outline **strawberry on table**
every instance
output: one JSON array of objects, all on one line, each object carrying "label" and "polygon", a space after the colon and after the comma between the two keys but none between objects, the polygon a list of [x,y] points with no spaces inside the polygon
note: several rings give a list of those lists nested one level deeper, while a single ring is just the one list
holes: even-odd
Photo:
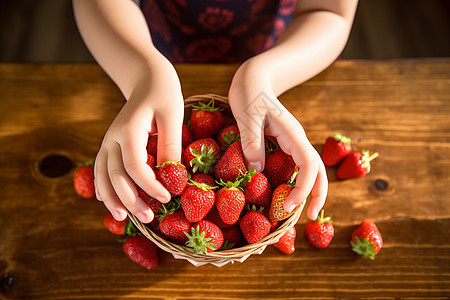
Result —
[{"label": "strawberry on table", "polygon": [[188,174],[186,169],[184,165],[178,162],[166,162],[161,165],[156,166],[156,172],[157,178],[166,188],[171,194],[176,195],[180,195],[185,188],[188,181]]},{"label": "strawberry on table", "polygon": [[215,140],[211,138],[203,138],[193,142],[187,146],[183,153],[184,162],[191,168],[193,173],[201,172],[206,174],[208,173],[212,173],[214,166],[219,159],[221,154],[221,151],[219,146]]},{"label": "strawberry on table", "polygon": [[73,180],[74,188],[77,194],[82,197],[88,199],[93,197],[95,193],[94,178],[94,174],[93,161],[89,161],[80,165],[76,170],[74,176]]},{"label": "strawberry on table", "polygon": [[281,184],[287,182],[292,175],[296,172],[297,168],[293,159],[292,156],[287,154],[280,149],[278,149],[271,153],[266,156],[266,160],[264,169],[263,173],[267,178],[272,188],[274,189]]},{"label": "strawberry on table", "polygon": [[193,225],[191,229],[191,234],[185,232],[185,234],[188,239],[185,246],[193,248],[194,253],[198,254],[200,251],[204,253],[216,251],[218,249],[222,246],[224,239],[223,234],[221,230],[218,226],[211,222],[207,220],[203,220]]},{"label": "strawberry on table", "polygon": [[336,165],[342,161],[351,151],[351,139],[339,133],[335,133],[327,138],[322,151],[322,159],[325,165],[330,167]]},{"label": "strawberry on table", "polygon": [[112,233],[118,235],[122,235],[133,236],[137,234],[138,232],[137,228],[134,225],[128,217],[126,217],[123,221],[119,221],[115,220],[111,213],[107,213],[104,217],[103,222],[104,226]]},{"label": "strawberry on table", "polygon": [[198,222],[204,218],[215,204],[215,199],[216,197],[213,188],[207,185],[191,181],[188,186],[181,195],[181,205],[187,219],[189,221],[192,223]]},{"label": "strawberry on table", "polygon": [[337,170],[336,175],[338,179],[345,179],[356,178],[366,176],[370,172],[371,168],[371,161],[377,157],[378,157],[378,153],[375,153],[369,156],[369,151],[365,150],[360,151],[354,151],[347,155],[339,166]]},{"label": "strawberry on table", "polygon": [[270,207],[271,202],[271,198],[272,192],[270,184],[267,178],[263,173],[252,170],[241,176],[238,178],[243,178],[242,185],[244,188],[245,199],[247,203],[253,204],[265,207]]},{"label": "strawberry on table", "polygon": [[193,135],[196,140],[203,138],[211,138],[215,136],[219,131],[222,127],[223,123],[223,114],[219,111],[223,110],[219,107],[215,107],[214,100],[213,98],[207,105],[203,102],[199,102],[198,105],[194,105],[190,119],[190,123],[192,130]]},{"label": "strawberry on table", "polygon": [[241,142],[240,141],[236,141],[229,146],[220,158],[214,167],[214,174],[216,178],[225,182],[231,182],[236,181],[237,177],[247,172],[244,159]]},{"label": "strawberry on table", "polygon": [[332,224],[331,218],[329,217],[324,218],[324,210],[321,210],[321,212],[317,219],[313,221],[310,221],[306,224],[305,231],[306,236],[311,245],[317,248],[321,248],[322,249],[328,247],[331,241],[334,236],[334,228]]},{"label": "strawberry on table", "polygon": [[126,239],[123,245],[123,249],[125,253],[131,260],[140,265],[148,269],[153,269],[157,268],[159,262],[157,246],[145,236],[134,236]]},{"label": "strawberry on table", "polygon": [[254,243],[258,242],[269,234],[271,225],[269,221],[266,216],[261,213],[257,211],[252,211],[247,213],[239,220],[239,226],[243,235],[248,243]]},{"label": "strawberry on table", "polygon": [[286,254],[291,254],[295,252],[296,229],[294,226],[293,226],[287,230],[285,234],[281,237],[279,241],[273,244],[273,246],[282,252]]},{"label": "strawberry on table", "polygon": [[220,183],[223,187],[216,192],[216,207],[220,217],[224,223],[232,225],[238,221],[242,211],[245,205],[245,196],[239,185],[240,185],[241,181],[237,180],[232,182],[231,181],[225,182],[221,181]]},{"label": "strawberry on table", "polygon": [[381,249],[383,245],[383,240],[381,234],[376,225],[376,224],[369,220],[365,220],[353,231],[351,241],[352,250],[358,254],[373,260],[375,259],[375,255],[377,255]]}]

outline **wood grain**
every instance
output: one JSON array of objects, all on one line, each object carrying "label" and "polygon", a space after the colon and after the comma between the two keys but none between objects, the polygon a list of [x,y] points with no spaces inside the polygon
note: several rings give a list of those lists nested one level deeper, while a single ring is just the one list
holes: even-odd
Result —
[{"label": "wood grain", "polygon": [[[336,233],[329,248],[322,250],[312,248],[304,238],[305,214],[296,226],[298,233],[294,255],[284,255],[271,246],[261,255],[252,256],[247,261],[222,267],[206,266],[197,268],[166,253],[160,253],[160,265],[157,270],[148,271],[133,263],[123,254],[120,243],[103,227],[102,220],[106,210],[97,200],[77,198],[72,186],[73,167],[76,163],[94,158],[105,132],[124,102],[119,91],[98,66],[91,64],[0,64],[0,189],[2,193],[0,204],[0,299],[138,299],[350,299],[446,299],[450,297],[450,214],[449,210],[450,188],[450,59],[433,60],[371,61],[340,61],[313,79],[281,96],[280,100],[302,123],[313,145],[320,151],[326,137],[335,130],[351,136],[355,148],[379,152],[380,156],[373,163],[372,172],[364,178],[342,181],[336,180],[333,167],[328,169],[330,185],[325,211],[333,217]],[[226,94],[236,66],[210,65],[176,65],[185,96],[208,93]],[[364,217],[375,220],[386,242],[375,261],[363,260],[349,249],[349,238],[353,229]],[[43,160],[54,155],[67,158],[71,165],[65,166]],[[388,185],[384,191],[375,187],[375,180],[384,180]],[[45,167],[59,176],[46,176]]]}]

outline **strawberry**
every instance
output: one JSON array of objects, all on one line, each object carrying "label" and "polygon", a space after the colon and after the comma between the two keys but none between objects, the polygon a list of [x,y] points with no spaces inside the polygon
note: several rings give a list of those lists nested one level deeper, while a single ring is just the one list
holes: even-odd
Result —
[{"label": "strawberry", "polygon": [[151,170],[155,171],[156,161],[155,157],[152,154],[148,153],[147,156],[147,165],[148,165],[153,169]]},{"label": "strawberry", "polygon": [[362,255],[374,261],[376,255],[378,254],[381,249],[383,245],[383,240],[381,234],[376,225],[372,222],[368,220],[365,220],[353,231],[351,241],[352,250],[356,252],[357,254]]},{"label": "strawberry", "polygon": [[227,224],[234,224],[238,221],[245,204],[245,196],[243,191],[239,187],[241,181],[228,182],[224,183],[222,180],[220,183],[223,187],[216,192],[216,203],[215,205],[222,221]]},{"label": "strawberry", "polygon": [[221,151],[219,146],[215,140],[211,138],[203,138],[205,139],[200,139],[193,142],[187,146],[183,153],[184,161],[188,166],[192,168],[193,173],[199,172],[204,173],[212,173],[214,166],[219,159],[221,154]]},{"label": "strawberry", "polygon": [[204,184],[211,187],[216,187],[217,185],[214,178],[210,175],[202,173],[196,173],[191,177],[191,181],[195,181],[193,182]]},{"label": "strawberry", "polygon": [[342,161],[351,151],[351,139],[339,133],[335,133],[327,138],[324,145],[322,152],[322,159],[325,165],[330,167],[336,165]]},{"label": "strawberry", "polygon": [[166,205],[163,205],[162,214],[158,216],[160,222],[159,227],[162,234],[170,240],[174,242],[179,244],[183,244],[187,242],[187,238],[184,232],[189,232],[192,226],[191,222],[188,221],[182,209],[176,209],[176,206],[172,207],[166,208]]},{"label": "strawberry", "polygon": [[346,156],[340,165],[337,170],[336,175],[338,179],[346,179],[353,178],[362,177],[366,175],[370,172],[371,168],[370,162],[378,156],[378,153],[375,153],[369,156],[369,151],[365,150],[360,151],[362,152],[356,151],[352,152]]},{"label": "strawberry", "polygon": [[222,221],[216,207],[214,206],[213,206],[204,219],[208,220],[212,222],[217,225],[217,226],[223,230],[232,226],[234,225],[227,224]]},{"label": "strawberry", "polygon": [[182,148],[186,148],[189,144],[193,142],[193,135],[191,130],[188,125],[184,124],[182,124]]},{"label": "strawberry", "polygon": [[160,213],[160,208],[162,207],[162,203],[157,200],[149,195],[142,189],[139,187],[137,187],[138,195],[150,208],[155,215]]},{"label": "strawberry", "polygon": [[178,162],[166,162],[161,165],[156,166],[156,172],[157,178],[167,189],[171,194],[176,195],[180,195],[185,188],[188,181],[188,174],[185,166]]},{"label": "strawberry", "polygon": [[236,141],[240,141],[240,133],[239,129],[237,125],[231,125],[222,129],[218,134],[216,139],[219,145],[223,151],[231,144]]},{"label": "strawberry", "polygon": [[94,173],[93,162],[89,161],[80,165],[76,170],[74,176],[73,180],[74,188],[77,194],[82,197],[88,199],[93,197],[95,193],[94,180]]},{"label": "strawberry", "polygon": [[185,233],[186,237],[188,238],[188,242],[186,242],[186,246],[193,248],[194,253],[197,254],[201,251],[206,254],[208,252],[212,252],[218,249],[222,246],[224,240],[222,231],[218,226],[211,222],[207,220],[202,220],[194,225],[191,229],[191,234]]},{"label": "strawberry", "polygon": [[248,243],[254,243],[258,242],[265,237],[270,233],[270,223],[268,219],[261,213],[256,211],[252,211],[247,213],[241,218],[239,222],[239,226],[243,235]]},{"label": "strawberry", "polygon": [[203,138],[211,138],[215,136],[219,131],[222,127],[223,121],[223,116],[221,112],[222,108],[214,106],[214,98],[207,104],[199,101],[198,105],[194,105],[190,118],[190,122],[192,130],[193,135],[196,140]]},{"label": "strawberry", "polygon": [[269,207],[271,203],[271,197],[272,193],[270,184],[267,178],[263,173],[252,170],[241,176],[238,178],[243,178],[242,185],[244,188],[245,199],[247,203],[253,204],[265,207]]},{"label": "strawberry", "polygon": [[280,221],[285,219],[291,216],[300,206],[297,206],[293,211],[289,213],[285,211],[284,207],[284,203],[286,199],[290,193],[294,188],[293,184],[283,183],[276,188],[273,192],[272,197],[271,204],[269,212],[269,219],[273,221]]},{"label": "strawberry", "polygon": [[151,135],[148,140],[147,147],[147,153],[151,154],[155,159],[157,156],[157,145],[158,135]]},{"label": "strawberry", "polygon": [[264,167],[263,173],[267,178],[272,188],[274,189],[281,184],[287,182],[288,180],[297,169],[297,167],[292,157],[279,149],[266,156],[265,169]]},{"label": "strawberry", "polygon": [[229,181],[234,182],[237,178],[239,176],[243,174],[247,171],[245,164],[242,148],[241,141],[236,141],[229,146],[220,158],[214,167],[214,174],[216,178],[225,182]]},{"label": "strawberry", "polygon": [[238,225],[233,225],[233,226],[223,229],[222,230],[224,238],[224,242],[221,248],[221,250],[226,250],[234,248],[240,245],[241,240],[242,238],[242,234]]},{"label": "strawberry", "polygon": [[134,236],[126,239],[123,245],[123,250],[128,257],[133,261],[138,264],[148,269],[155,269],[158,265],[159,262],[157,246],[145,236]]},{"label": "strawberry", "polygon": [[114,234],[119,235],[125,235],[132,236],[136,235],[138,231],[137,229],[128,217],[123,220],[124,221],[119,221],[115,220],[111,213],[107,213],[104,217],[103,222],[104,226],[111,232]]},{"label": "strawberry", "polygon": [[317,248],[321,248],[322,249],[328,247],[331,241],[334,236],[334,228],[332,224],[331,218],[329,217],[324,218],[324,210],[321,210],[321,214],[317,218],[316,220],[308,222],[305,227],[305,233],[307,238],[311,245]]},{"label": "strawberry", "polygon": [[295,250],[296,230],[294,226],[290,228],[289,228],[284,235],[280,238],[278,242],[274,243],[273,246],[278,249],[282,252],[286,254],[292,254]]},{"label": "strawberry", "polygon": [[204,184],[202,184],[191,181],[190,184],[184,191],[181,195],[181,205],[186,216],[187,220],[193,223],[197,222],[203,219],[214,205],[215,201],[215,194],[212,188]]}]

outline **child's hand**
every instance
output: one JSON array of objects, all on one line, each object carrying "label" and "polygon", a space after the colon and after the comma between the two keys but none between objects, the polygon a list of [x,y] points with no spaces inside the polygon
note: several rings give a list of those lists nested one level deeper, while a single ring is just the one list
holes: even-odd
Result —
[{"label": "child's hand", "polygon": [[324,203],[327,194],[328,184],[326,171],[320,156],[309,141],[300,123],[279,101],[275,95],[263,71],[250,68],[245,64],[235,73],[228,96],[230,105],[239,128],[244,155],[249,169],[260,171],[264,170],[265,156],[265,150],[264,135],[275,137],[281,149],[286,153],[291,155],[299,168],[295,189],[290,194],[285,203],[285,210],[289,212],[304,201],[311,192],[312,198],[307,212],[308,218],[315,220]]},{"label": "child's hand", "polygon": [[122,220],[126,218],[128,210],[142,222],[147,223],[153,219],[153,212],[138,195],[135,183],[153,197],[164,203],[170,201],[170,194],[156,178],[154,172],[147,164],[147,145],[149,134],[158,133],[158,143],[157,164],[167,161],[179,161],[181,153],[181,134],[184,109],[182,96],[179,84],[160,87],[155,84],[151,84],[147,81],[137,86],[120,112],[112,123],[105,136],[95,162],[95,186],[97,198],[102,201],[117,220]]}]

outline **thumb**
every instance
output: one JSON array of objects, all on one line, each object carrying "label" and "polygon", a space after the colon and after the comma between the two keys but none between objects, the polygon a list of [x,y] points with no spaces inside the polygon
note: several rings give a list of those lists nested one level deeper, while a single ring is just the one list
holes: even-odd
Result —
[{"label": "thumb", "polygon": [[258,115],[256,110],[255,112],[253,108],[249,107],[245,110],[239,111],[235,116],[240,133],[242,148],[248,170],[255,170],[260,172],[264,169],[265,155],[264,128],[264,115]]}]

